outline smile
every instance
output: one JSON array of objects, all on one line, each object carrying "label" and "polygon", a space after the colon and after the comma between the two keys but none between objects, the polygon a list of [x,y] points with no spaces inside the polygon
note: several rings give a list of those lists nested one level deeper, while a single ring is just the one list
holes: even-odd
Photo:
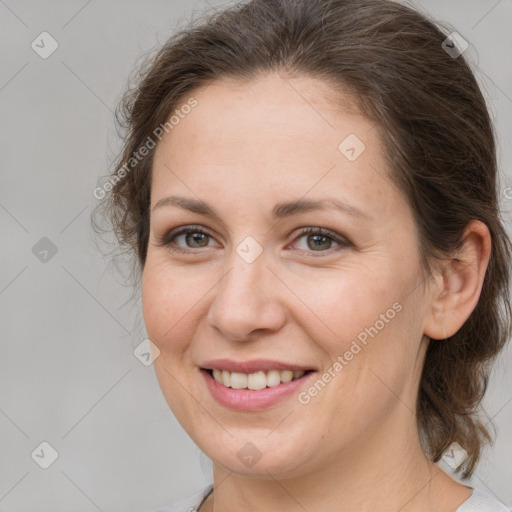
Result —
[{"label": "smile", "polygon": [[219,383],[226,387],[234,389],[242,389],[259,390],[268,387],[274,387],[283,383],[287,383],[300,378],[305,375],[306,371],[300,370],[293,371],[291,370],[278,370],[260,371],[253,373],[230,372],[225,370],[214,369],[209,371],[210,375]]},{"label": "smile", "polygon": [[203,376],[209,395],[221,406],[238,411],[261,411],[278,404],[286,399],[296,396],[317,372],[313,370],[275,370],[259,371],[251,373],[231,372],[226,370],[202,368],[200,372]]}]

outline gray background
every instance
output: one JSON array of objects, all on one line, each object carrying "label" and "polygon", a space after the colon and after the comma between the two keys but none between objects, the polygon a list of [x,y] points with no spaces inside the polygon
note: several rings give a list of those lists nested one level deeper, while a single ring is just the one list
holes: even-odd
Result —
[{"label": "gray background", "polygon": [[[209,482],[211,466],[175,420],[163,398],[151,366],[145,367],[132,352],[145,336],[138,298],[130,300],[131,290],[98,252],[88,217],[97,202],[92,193],[100,176],[105,175],[119,144],[114,126],[113,110],[139,57],[164,42],[177,25],[203,9],[214,9],[221,2],[190,2],[170,0],[121,1],[77,0],[68,1],[0,0],[0,37],[3,51],[0,72],[1,165],[0,212],[2,239],[0,287],[1,326],[0,391],[0,511],[146,511],[187,496]],[[502,206],[509,223],[512,202],[512,152],[512,69],[510,55],[512,48],[512,0],[430,0],[412,4],[453,25],[471,44],[467,50],[496,121],[502,177]],[[488,450],[469,484],[486,490],[508,504],[512,504],[512,375],[507,370],[512,358],[511,348],[499,358],[484,404],[497,426],[498,442]],[[51,56],[43,60],[31,47],[31,43],[42,31],[48,31],[60,46]],[[45,471],[30,455],[45,440],[58,451],[58,459]],[[58,252],[43,262],[31,250],[43,236],[51,240]]]}]

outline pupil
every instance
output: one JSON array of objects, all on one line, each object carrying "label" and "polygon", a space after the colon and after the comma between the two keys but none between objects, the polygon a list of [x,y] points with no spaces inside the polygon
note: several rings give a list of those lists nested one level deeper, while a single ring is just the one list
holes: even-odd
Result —
[{"label": "pupil", "polygon": [[[204,242],[205,238],[206,240],[206,235],[202,233],[188,233],[186,237],[187,245],[189,241],[200,244],[201,240],[202,237]],[[205,245],[200,245],[198,246],[202,247]]]},{"label": "pupil", "polygon": [[[311,235],[308,239],[308,245],[311,249],[317,250],[319,247],[321,250],[323,244],[327,243],[327,246],[323,248],[329,248],[330,243],[330,239],[324,235],[319,234],[315,235]],[[198,243],[201,248],[205,245],[200,243],[206,241],[206,235],[202,233],[196,233],[188,233],[186,237],[187,244],[192,241],[194,243]],[[309,243],[313,239],[313,243]]]},{"label": "pupil", "polygon": [[324,235],[318,234],[317,235],[313,235],[309,238],[310,240],[314,238],[315,242],[312,243],[314,244],[308,244],[310,248],[315,250],[319,248],[321,248],[322,244],[321,240],[319,243],[319,239],[323,239],[328,242],[327,243],[327,247],[324,248],[328,248],[330,239]]}]

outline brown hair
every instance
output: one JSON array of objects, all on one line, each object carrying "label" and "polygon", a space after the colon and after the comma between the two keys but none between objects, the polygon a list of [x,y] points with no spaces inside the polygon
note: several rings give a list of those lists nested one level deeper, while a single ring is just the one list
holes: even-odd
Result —
[{"label": "brown hair", "polygon": [[321,78],[337,91],[351,91],[361,112],[376,121],[394,180],[411,206],[419,231],[419,248],[425,273],[431,277],[434,262],[460,247],[462,233],[473,218],[485,222],[492,236],[492,252],[477,306],[460,330],[445,341],[430,341],[420,382],[416,419],[425,449],[435,463],[454,440],[469,453],[462,478],[471,476],[484,444],[493,440],[477,412],[486,390],[491,366],[511,333],[511,309],[509,291],[511,245],[499,213],[496,152],[493,128],[483,96],[463,56],[451,57],[442,45],[447,35],[424,15],[391,0],[253,0],[245,4],[240,3],[176,33],[154,56],[147,60],[118,107],[118,122],[126,131],[123,148],[110,177],[113,189],[95,210],[108,218],[121,246],[136,253],[138,272],[144,268],[148,241],[152,152],[125,165],[168,119],[174,109],[196,89],[225,76],[248,81],[270,71]]}]

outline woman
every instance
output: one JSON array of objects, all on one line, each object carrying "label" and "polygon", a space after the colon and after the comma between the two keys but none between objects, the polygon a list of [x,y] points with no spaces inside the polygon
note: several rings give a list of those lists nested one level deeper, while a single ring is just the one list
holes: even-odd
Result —
[{"label": "woman", "polygon": [[135,251],[141,276],[143,312],[161,390],[178,421],[213,463],[213,484],[165,511],[251,511],[502,511],[511,510],[486,492],[458,483],[436,464],[444,455],[464,478],[470,477],[490,435],[478,409],[486,387],[490,365],[510,336],[510,244],[498,212],[496,155],[493,130],[482,94],[462,54],[465,41],[458,34],[446,35],[424,16],[396,2],[379,0],[255,0],[226,10],[172,37],[143,71],[121,106],[128,129],[122,154],[112,176],[113,190],[104,202],[120,242]]}]

